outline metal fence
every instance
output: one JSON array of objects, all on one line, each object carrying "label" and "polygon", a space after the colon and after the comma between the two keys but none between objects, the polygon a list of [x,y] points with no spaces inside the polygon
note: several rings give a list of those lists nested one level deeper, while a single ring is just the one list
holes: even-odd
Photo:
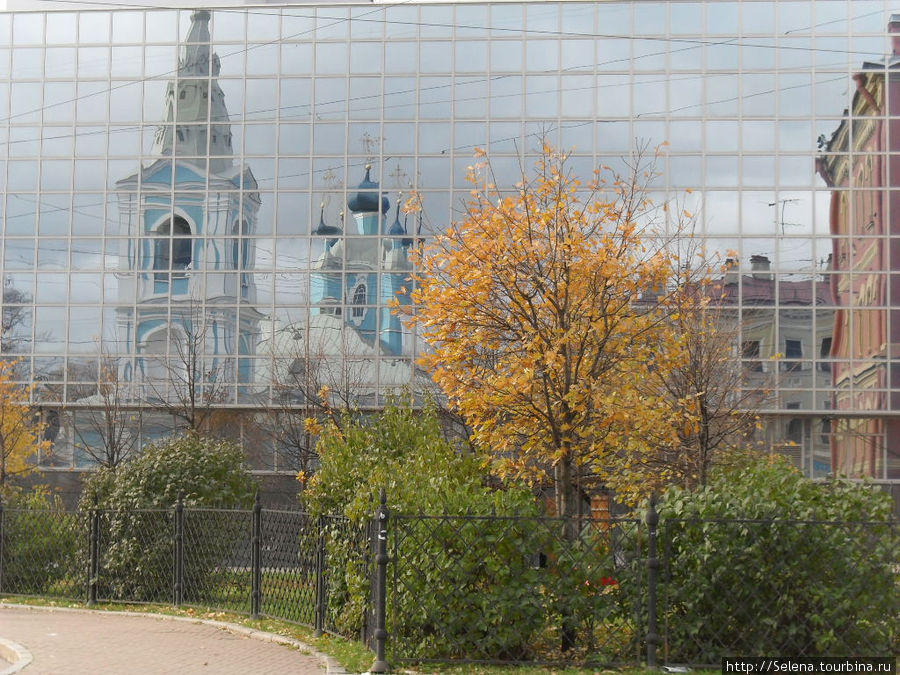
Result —
[{"label": "metal fence", "polygon": [[0,593],[8,595],[32,595],[83,600],[87,602],[156,603],[199,606],[282,619],[357,640],[366,632],[367,605],[354,622],[336,620],[337,602],[329,596],[340,592],[342,571],[349,561],[346,551],[363,566],[368,566],[368,543],[346,517],[314,518],[305,513],[264,509],[258,504],[251,510],[187,507],[180,500],[172,509],[92,510],[87,511],[31,510],[0,507]]},{"label": "metal fence", "polygon": [[47,511],[0,508],[0,593],[101,601],[191,605],[286,620],[367,643],[376,653],[373,671],[385,670],[388,663],[441,661],[568,664],[718,664],[723,656],[781,655],[808,656],[891,655],[900,651],[900,534],[896,523],[666,519],[661,524],[652,509],[644,520],[390,514],[383,501],[372,520],[360,526],[341,516],[314,517],[302,512],[263,509],[231,510],[190,507],[179,502],[170,509]]}]

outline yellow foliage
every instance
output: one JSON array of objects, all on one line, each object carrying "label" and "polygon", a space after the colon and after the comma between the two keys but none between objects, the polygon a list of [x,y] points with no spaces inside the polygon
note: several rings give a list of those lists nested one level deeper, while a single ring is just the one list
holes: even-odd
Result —
[{"label": "yellow foliage", "polygon": [[49,451],[50,442],[42,439],[44,431],[44,425],[28,404],[31,387],[15,383],[15,361],[0,361],[0,486],[4,486],[10,477],[26,473],[33,468],[29,460],[38,453]]},{"label": "yellow foliage", "polygon": [[482,166],[470,166],[469,179],[475,187],[465,219],[450,228],[419,256],[413,298],[416,309],[413,321],[431,348],[421,361],[472,428],[475,442],[493,453],[495,470],[504,476],[524,477],[584,469],[606,475],[623,469],[614,459],[670,423],[669,411],[639,386],[649,369],[671,369],[680,357],[680,337],[661,316],[662,308],[653,291],[666,288],[674,264],[638,215],[649,208],[638,176],[614,179],[612,188],[600,178],[584,187],[568,172],[564,157],[546,146],[532,178],[524,181],[515,193],[501,194],[485,185]]},{"label": "yellow foliage", "polygon": [[323,429],[320,422],[315,418],[311,417],[307,417],[304,421],[304,430],[308,433],[315,435],[321,435]]}]

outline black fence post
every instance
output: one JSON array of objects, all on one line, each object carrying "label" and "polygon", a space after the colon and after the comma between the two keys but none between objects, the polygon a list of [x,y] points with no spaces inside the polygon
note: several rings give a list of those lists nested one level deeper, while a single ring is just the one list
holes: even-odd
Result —
[{"label": "black fence post", "polygon": [[648,585],[647,591],[648,613],[648,629],[646,637],[647,649],[647,668],[657,668],[657,647],[661,641],[658,633],[657,618],[657,591],[659,566],[657,538],[657,528],[659,521],[659,515],[656,509],[656,494],[651,497],[645,520],[648,527],[648,554],[647,563]]},{"label": "black fence post", "polygon": [[376,521],[375,525],[377,534],[376,542],[375,609],[375,628],[374,632],[376,657],[370,669],[370,673],[386,673],[390,671],[385,655],[385,646],[387,637],[386,620],[386,571],[389,558],[387,551],[387,543],[389,511],[386,505],[386,493],[383,487],[380,493],[380,504],[376,513]]},{"label": "black fence post", "polygon": [[326,589],[325,578],[325,549],[326,545],[325,528],[325,520],[323,516],[319,516],[316,520],[317,536],[317,542],[315,562],[315,605],[314,634],[317,638],[322,635],[324,631],[325,617]]},{"label": "black fence post", "polygon": [[252,569],[251,574],[251,618],[258,619],[261,611],[261,513],[262,509],[259,490],[257,491],[252,514],[251,565]]},{"label": "black fence post", "polygon": [[97,598],[97,586],[99,571],[99,521],[98,498],[95,494],[93,501],[93,507],[90,511],[89,532],[89,554],[88,577],[88,605],[95,605]]},{"label": "black fence post", "polygon": [[183,535],[183,515],[184,511],[183,494],[179,492],[175,508],[174,526],[175,532],[174,581],[174,592],[173,603],[176,607],[181,605],[183,601],[184,590],[183,586],[184,582],[183,575],[184,570],[183,563],[184,548]]}]

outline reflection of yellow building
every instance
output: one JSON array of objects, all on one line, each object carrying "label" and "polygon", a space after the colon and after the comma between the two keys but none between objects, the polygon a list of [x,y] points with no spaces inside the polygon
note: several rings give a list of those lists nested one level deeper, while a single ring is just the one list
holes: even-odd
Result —
[{"label": "reflection of yellow building", "polygon": [[[833,468],[836,473],[881,478],[900,478],[900,421],[894,411],[900,411],[900,367],[894,364],[900,339],[900,242],[889,238],[900,234],[900,194],[888,188],[900,180],[900,161],[894,153],[900,150],[900,120],[887,116],[900,109],[900,61],[895,38],[894,53],[886,63],[863,63],[863,71],[854,75],[856,89],[850,110],[830,139],[819,162],[819,172],[831,189],[830,225],[833,241],[831,289],[837,304],[832,352],[835,361],[833,373],[834,409],[838,411],[831,447]],[[889,27],[891,33],[900,33],[900,16],[893,15]]]},{"label": "reflection of yellow building", "polygon": [[780,414],[763,416],[762,438],[768,448],[788,455],[797,466],[810,476],[823,476],[830,472],[829,423],[820,417],[801,415],[801,411],[823,411],[831,406],[827,391],[831,382],[831,363],[824,360],[830,353],[833,325],[833,303],[827,282],[816,276],[797,280],[776,279],[767,256],[753,255],[750,274],[738,275],[731,271],[725,278],[722,297],[726,304],[740,307],[741,349],[745,388],[760,392],[758,407],[762,410],[779,410]]}]

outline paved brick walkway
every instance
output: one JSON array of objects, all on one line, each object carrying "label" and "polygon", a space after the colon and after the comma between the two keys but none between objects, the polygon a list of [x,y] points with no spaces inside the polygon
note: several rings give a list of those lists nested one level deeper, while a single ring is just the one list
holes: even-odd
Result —
[{"label": "paved brick walkway", "polygon": [[[130,674],[151,675],[166,673],[224,675],[270,674],[325,675],[326,669],[322,659],[295,648],[195,621],[111,612],[72,611],[49,608],[25,608],[0,605],[0,637],[18,643],[31,652],[33,662],[20,671],[24,675],[126,675]],[[7,665],[0,659],[0,673]]]}]

